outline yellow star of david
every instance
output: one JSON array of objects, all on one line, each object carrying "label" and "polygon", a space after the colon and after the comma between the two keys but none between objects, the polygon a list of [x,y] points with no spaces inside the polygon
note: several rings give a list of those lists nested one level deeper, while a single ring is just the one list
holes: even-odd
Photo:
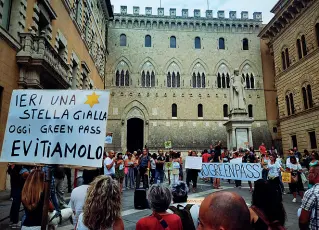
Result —
[{"label": "yellow star of david", "polygon": [[94,93],[96,92],[93,92],[92,95],[87,95],[87,101],[84,103],[90,105],[91,109],[95,104],[99,104],[99,100],[97,99],[101,96]]}]

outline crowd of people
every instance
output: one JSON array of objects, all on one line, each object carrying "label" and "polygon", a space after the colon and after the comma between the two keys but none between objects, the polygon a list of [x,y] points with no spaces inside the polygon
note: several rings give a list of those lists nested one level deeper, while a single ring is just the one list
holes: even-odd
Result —
[{"label": "crowd of people", "polygon": [[[262,167],[262,179],[248,183],[252,194],[252,205],[248,207],[244,199],[234,192],[218,191],[221,187],[220,178],[201,178],[206,183],[212,183],[212,188],[218,190],[206,197],[201,205],[186,204],[189,191],[196,192],[199,169],[187,169],[184,178],[183,161],[181,152],[159,150],[155,153],[150,153],[147,148],[133,152],[117,153],[111,150],[105,153],[102,167],[95,170],[77,170],[75,176],[75,189],[71,189],[70,169],[66,169],[58,166],[35,167],[14,165],[9,166],[8,171],[11,177],[11,196],[13,200],[10,215],[11,227],[27,230],[40,229],[43,216],[45,177],[51,174],[51,180],[49,196],[48,224],[53,228],[64,221],[70,220],[78,230],[112,229],[125,229],[121,215],[122,193],[124,189],[130,190],[142,188],[147,189],[147,198],[152,214],[139,220],[136,225],[136,229],[230,229],[284,229],[287,217],[282,202],[282,196],[286,193],[282,181],[281,172],[288,172],[292,175],[289,190],[293,197],[293,202],[297,202],[297,195],[301,196],[302,202],[298,213],[300,229],[319,229],[319,221],[317,217],[319,192],[319,155],[315,152],[309,153],[306,149],[303,155],[298,152],[297,148],[290,149],[286,160],[273,148],[267,150],[264,144],[260,145],[258,153],[253,148],[228,150],[222,147],[222,143],[218,142],[215,146],[201,152],[193,151],[188,151],[188,156],[201,157],[203,162],[226,163],[238,162],[247,163],[260,163]],[[66,176],[68,183],[68,192],[72,190],[70,202],[67,204],[64,198],[63,180]],[[307,179],[304,173],[304,168],[309,169],[309,178],[308,189],[305,193],[304,183]],[[24,214],[20,224],[19,209],[22,202],[24,209]],[[241,180],[235,180],[235,187],[241,188]],[[164,181],[168,182],[167,186]]]}]

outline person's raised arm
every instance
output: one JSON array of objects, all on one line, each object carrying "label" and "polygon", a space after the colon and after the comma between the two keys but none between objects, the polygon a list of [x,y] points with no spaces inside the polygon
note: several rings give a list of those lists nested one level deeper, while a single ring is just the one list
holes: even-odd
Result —
[{"label": "person's raised arm", "polygon": [[[106,167],[109,171],[113,166],[115,162],[115,160],[110,159],[112,162],[110,164],[107,165],[107,164],[106,164]],[[108,161],[108,162],[110,162]],[[106,163],[107,163],[107,162]]]}]

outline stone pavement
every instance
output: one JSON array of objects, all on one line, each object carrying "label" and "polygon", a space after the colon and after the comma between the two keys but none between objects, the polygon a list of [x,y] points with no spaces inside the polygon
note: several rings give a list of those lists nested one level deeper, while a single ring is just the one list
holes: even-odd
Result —
[{"label": "stone pavement", "polygon": [[[128,190],[123,192],[122,211],[122,215],[126,230],[131,230],[135,229],[136,222],[143,217],[147,216],[151,214],[151,210],[134,210],[134,194],[133,190]],[[300,198],[297,198],[297,203],[292,203],[292,195],[286,194],[283,198],[284,204],[287,214],[287,220],[286,225],[287,229],[291,230],[295,230],[299,229],[298,227],[297,210],[300,206]],[[243,183],[243,188],[241,189],[233,188],[234,184],[229,184],[226,182],[222,182],[223,190],[232,191],[237,193],[243,197],[248,205],[250,205],[251,199],[251,194],[247,183]],[[203,198],[213,192],[219,191],[221,190],[213,190],[211,184],[200,182],[198,186],[198,191],[195,193],[190,193],[188,198]],[[6,196],[2,195],[5,193],[0,192],[0,220],[4,218],[9,215],[10,209],[11,201],[9,201],[9,194],[7,191],[7,198],[3,200]],[[62,230],[71,230],[75,228],[69,222],[65,222],[57,229]],[[10,229],[8,226],[10,220],[6,219],[0,222],[0,229],[5,230]],[[66,194],[66,198],[69,200],[70,194]],[[289,190],[286,188],[287,192]],[[22,211],[20,214],[22,215]]]}]

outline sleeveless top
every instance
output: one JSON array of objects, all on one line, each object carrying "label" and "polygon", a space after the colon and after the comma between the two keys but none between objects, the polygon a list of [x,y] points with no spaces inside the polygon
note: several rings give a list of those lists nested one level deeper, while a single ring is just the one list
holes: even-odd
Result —
[{"label": "sleeveless top", "polygon": [[[83,213],[81,213],[78,219],[78,221],[76,225],[75,230],[90,230],[84,225],[83,220]],[[112,226],[111,228],[105,229],[108,230],[112,230],[113,228]],[[100,229],[96,229],[94,230],[98,230]]]}]

